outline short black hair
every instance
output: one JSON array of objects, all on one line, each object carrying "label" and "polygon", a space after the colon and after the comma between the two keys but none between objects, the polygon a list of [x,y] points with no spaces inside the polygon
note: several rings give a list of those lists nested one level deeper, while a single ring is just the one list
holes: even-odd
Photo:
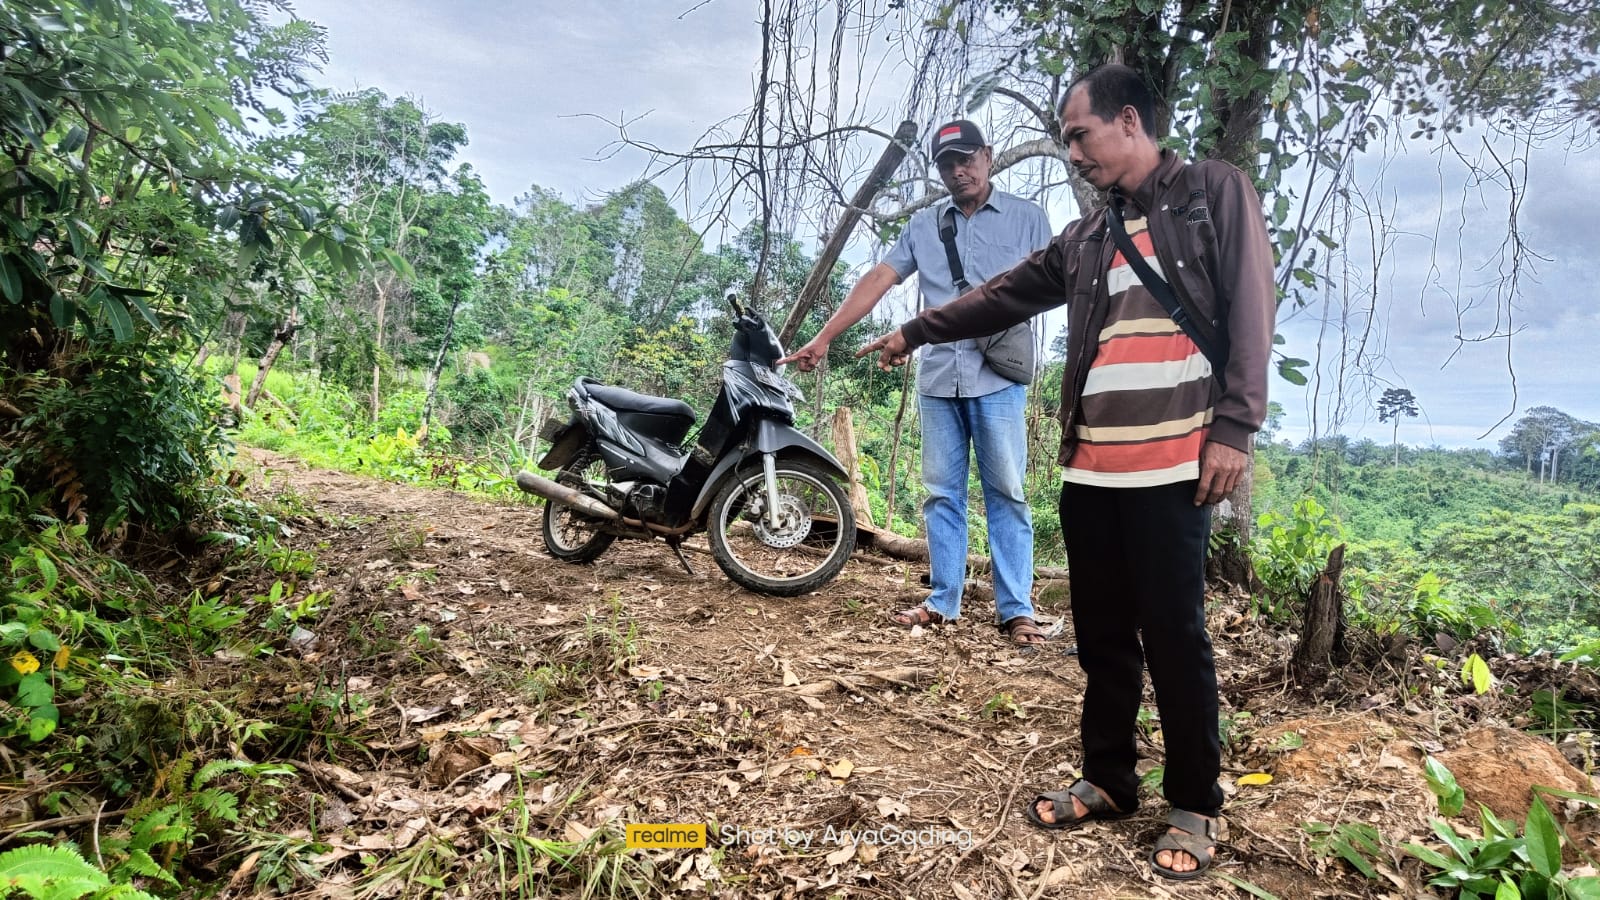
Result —
[{"label": "short black hair", "polygon": [[1153,140],[1157,139],[1155,120],[1155,96],[1144,78],[1132,68],[1122,64],[1111,63],[1099,66],[1080,76],[1071,83],[1063,97],[1060,112],[1064,109],[1074,90],[1081,86],[1088,92],[1091,112],[1106,122],[1114,119],[1125,106],[1132,106],[1139,115],[1143,130]]}]

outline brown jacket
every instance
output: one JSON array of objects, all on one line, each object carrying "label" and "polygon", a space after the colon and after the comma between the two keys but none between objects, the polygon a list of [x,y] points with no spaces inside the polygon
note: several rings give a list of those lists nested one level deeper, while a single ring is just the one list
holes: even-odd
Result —
[{"label": "brown jacket", "polygon": [[[1205,197],[1191,199],[1182,158],[1163,150],[1160,164],[1129,200],[1148,215],[1152,242],[1164,276],[1212,319],[1218,318],[1217,292],[1227,298],[1226,326],[1230,348],[1225,374],[1226,390],[1214,399],[1214,419],[1207,439],[1244,451],[1266,417],[1267,373],[1276,316],[1274,262],[1258,194],[1244,172],[1223,161],[1194,163]],[[1103,207],[1068,225],[1047,247],[953,302],[926,310],[900,329],[911,347],[996,333],[1051,308],[1068,305],[1068,346],[1063,374],[1061,464],[1066,464],[1076,443],[1075,416],[1109,304],[1104,278],[1116,249],[1108,233]]]}]

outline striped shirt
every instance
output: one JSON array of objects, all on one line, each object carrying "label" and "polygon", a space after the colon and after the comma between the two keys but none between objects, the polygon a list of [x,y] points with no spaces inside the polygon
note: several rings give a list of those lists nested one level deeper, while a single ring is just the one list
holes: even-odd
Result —
[{"label": "striped shirt", "polygon": [[[1067,482],[1106,487],[1150,487],[1198,479],[1200,454],[1212,417],[1213,372],[1207,359],[1144,286],[1119,249],[1113,257],[1107,277],[1108,310],[1082,396],[1076,429],[1079,442],[1063,476]],[[1155,272],[1161,274],[1144,218],[1125,222],[1131,240]]]}]

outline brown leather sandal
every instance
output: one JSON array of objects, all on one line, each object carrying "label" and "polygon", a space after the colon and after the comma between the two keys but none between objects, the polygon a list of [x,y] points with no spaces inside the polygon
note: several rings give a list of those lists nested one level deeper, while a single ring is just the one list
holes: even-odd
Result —
[{"label": "brown leather sandal", "polygon": [[899,626],[907,628],[943,624],[947,621],[941,614],[925,606],[920,605],[889,615],[890,621]]},{"label": "brown leather sandal", "polygon": [[1002,624],[1001,629],[1012,643],[1020,647],[1034,647],[1044,644],[1047,638],[1044,632],[1032,618],[1027,616],[1017,616]]}]

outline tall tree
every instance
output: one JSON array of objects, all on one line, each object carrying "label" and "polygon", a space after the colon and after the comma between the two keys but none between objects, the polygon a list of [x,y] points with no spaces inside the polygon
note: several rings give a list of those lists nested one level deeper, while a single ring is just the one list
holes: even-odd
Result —
[{"label": "tall tree", "polygon": [[[300,96],[305,68],[322,59],[321,31],[295,19],[276,26],[267,20],[280,4],[214,0],[129,0],[113,4],[82,0],[9,0],[0,7],[0,280],[0,373],[0,394],[0,464],[21,472],[18,483],[103,526],[140,519],[166,526],[191,511],[192,489],[209,470],[217,437],[203,410],[208,395],[176,363],[177,352],[193,347],[196,333],[259,256],[285,247],[297,259],[327,255],[323,240],[340,227],[336,211],[250,147],[249,122],[277,122],[270,95]],[[337,260],[359,268],[366,256],[354,246]]]},{"label": "tall tree", "polygon": [[412,262],[413,245],[421,235],[416,226],[431,193],[447,189],[450,163],[467,138],[463,125],[442,122],[410,98],[390,99],[380,91],[371,89],[333,101],[301,117],[298,132],[284,141],[285,148],[299,154],[301,172],[335,186],[352,219],[373,242],[387,251],[390,267],[372,269],[353,289],[354,298],[372,311],[370,409],[375,418],[381,404],[382,369],[394,339],[389,320],[391,302],[406,298],[403,276]]},{"label": "tall tree", "polygon": [[1380,398],[1377,407],[1380,422],[1394,420],[1392,439],[1395,468],[1399,466],[1398,426],[1401,417],[1417,417],[1418,409],[1414,395],[1410,390],[1402,388],[1388,388]]}]

